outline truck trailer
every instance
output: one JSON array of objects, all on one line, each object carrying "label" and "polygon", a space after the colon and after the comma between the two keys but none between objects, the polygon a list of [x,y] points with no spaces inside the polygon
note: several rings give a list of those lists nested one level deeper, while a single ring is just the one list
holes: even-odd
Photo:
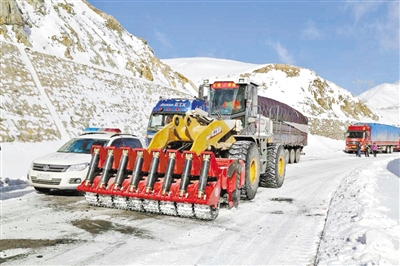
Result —
[{"label": "truck trailer", "polygon": [[349,153],[353,153],[357,151],[356,144],[358,142],[360,143],[362,152],[365,152],[365,148],[372,146],[373,143],[376,143],[378,147],[378,152],[392,153],[394,151],[399,151],[400,147],[400,128],[395,126],[387,125],[386,124],[357,122],[349,126],[346,133],[345,148],[345,152]]}]

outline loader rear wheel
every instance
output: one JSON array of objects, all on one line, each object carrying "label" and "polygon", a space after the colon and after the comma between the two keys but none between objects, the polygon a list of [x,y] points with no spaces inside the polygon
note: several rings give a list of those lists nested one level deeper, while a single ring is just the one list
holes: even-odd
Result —
[{"label": "loader rear wheel", "polygon": [[282,186],[284,181],[285,176],[286,166],[285,154],[283,146],[279,145],[279,146],[275,145],[271,145],[266,149],[268,149],[267,166],[266,173],[260,176],[260,186],[263,187],[278,188]]},{"label": "loader rear wheel", "polygon": [[241,198],[245,199],[250,200],[254,199],[259,185],[260,171],[260,157],[257,146],[254,142],[250,141],[236,141],[231,147],[229,151],[229,158],[237,158],[243,160],[245,164],[245,184],[243,188],[241,188]]}]

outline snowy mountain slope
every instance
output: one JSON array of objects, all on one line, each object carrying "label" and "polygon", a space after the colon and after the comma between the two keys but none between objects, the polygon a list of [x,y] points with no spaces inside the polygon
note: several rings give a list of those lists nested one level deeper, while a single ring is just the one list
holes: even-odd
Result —
[{"label": "snowy mountain slope", "polygon": [[239,74],[247,71],[250,69],[257,69],[260,65],[256,64],[246,63],[232,60],[212,58],[202,57],[195,57],[193,58],[160,59],[162,62],[168,65],[172,68],[175,69],[189,78],[197,85],[197,87],[201,84],[203,79],[213,77],[225,77],[230,75]]},{"label": "snowy mountain slope", "polygon": [[[1,141],[37,141],[68,138],[77,134],[86,126],[106,126],[104,121],[114,120],[111,126],[117,126],[128,131],[144,135],[144,130],[151,109],[160,96],[190,97],[196,94],[197,89],[191,81],[158,60],[151,49],[144,40],[133,36],[127,32],[111,17],[94,8],[85,1],[23,1],[7,0],[1,2],[0,22],[1,64],[0,69],[2,118],[0,122]],[[60,117],[62,123],[57,122]]]},{"label": "snowy mountain slope", "polygon": [[376,86],[358,96],[361,100],[367,104],[371,109],[379,115],[383,123],[385,123],[400,126],[400,81],[396,82],[398,83],[392,84],[387,83]]},{"label": "snowy mountain slope", "polygon": [[77,63],[88,65],[125,75],[131,75],[144,78],[159,84],[175,87],[174,83],[187,83],[175,73],[167,71],[168,67],[159,61],[155,56],[153,51],[144,40],[134,36],[125,30],[113,17],[106,14],[97,9],[84,0],[74,1],[66,0],[62,1],[54,0],[31,1],[13,0],[2,1],[3,10],[14,10],[4,15],[2,21],[7,21],[2,26],[1,40],[14,43],[16,41],[41,53],[53,55],[66,59],[70,59]]},{"label": "snowy mountain slope", "polygon": [[108,126],[111,117],[112,126],[118,126],[128,132],[134,132],[143,136],[151,108],[160,96],[169,97],[191,97],[196,94],[197,88],[203,78],[219,77],[229,79],[239,76],[250,77],[261,85],[260,94],[289,104],[309,117],[310,133],[338,139],[342,138],[347,125],[353,121],[379,120],[377,116],[363,103],[347,91],[320,77],[313,71],[289,65],[271,64],[260,65],[212,58],[194,58],[159,60],[144,40],[133,36],[124,30],[115,19],[96,9],[84,0],[74,1],[43,0],[39,1],[6,0],[1,2],[0,22],[1,70],[2,119],[0,125],[2,141],[37,141],[67,138],[77,134],[86,126]]}]

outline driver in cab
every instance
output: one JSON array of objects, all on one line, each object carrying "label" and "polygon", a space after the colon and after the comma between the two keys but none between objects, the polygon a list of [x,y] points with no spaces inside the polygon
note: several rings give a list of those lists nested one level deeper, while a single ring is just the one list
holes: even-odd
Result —
[{"label": "driver in cab", "polygon": [[240,102],[237,100],[233,100],[231,101],[224,101],[224,103],[222,105],[223,108],[230,108],[236,110],[240,110],[241,106]]}]

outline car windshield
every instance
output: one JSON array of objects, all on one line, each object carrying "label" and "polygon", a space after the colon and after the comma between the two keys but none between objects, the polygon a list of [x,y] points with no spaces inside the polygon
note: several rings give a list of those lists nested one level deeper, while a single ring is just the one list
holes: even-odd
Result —
[{"label": "car windshield", "polygon": [[70,153],[90,154],[90,150],[93,145],[99,145],[105,147],[109,140],[105,139],[99,139],[83,138],[85,139],[79,138],[74,138],[69,141],[62,146],[57,152]]}]

